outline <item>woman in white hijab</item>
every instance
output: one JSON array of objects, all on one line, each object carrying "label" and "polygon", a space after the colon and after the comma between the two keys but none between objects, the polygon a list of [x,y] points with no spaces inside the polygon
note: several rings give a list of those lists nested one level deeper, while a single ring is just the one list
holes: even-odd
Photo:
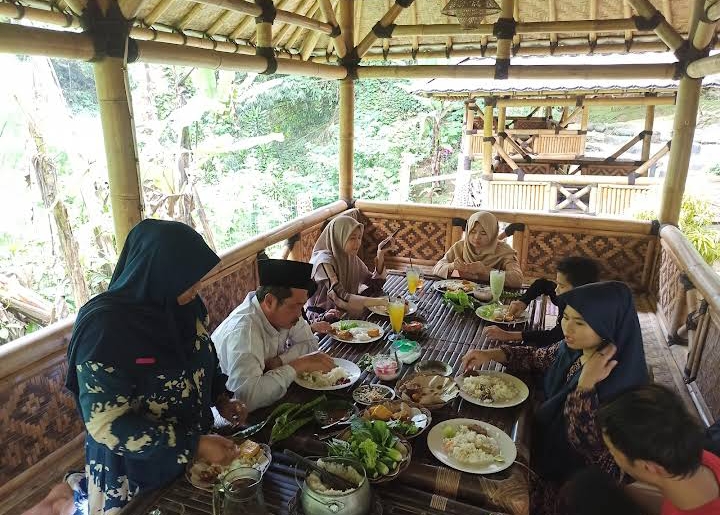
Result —
[{"label": "woman in white hijab", "polygon": [[452,277],[460,277],[466,279],[480,281],[489,281],[490,270],[495,269],[506,271],[505,285],[514,288],[522,286],[523,280],[523,274],[514,250],[506,243],[498,240],[499,232],[498,221],[492,213],[481,211],[474,214],[468,219],[465,237],[453,245],[439,262],[434,267],[433,273],[443,278]]},{"label": "woman in white hijab", "polygon": [[371,286],[376,283],[385,281],[384,258],[386,253],[392,246],[392,237],[387,238],[378,245],[375,271],[371,272],[362,260],[357,255],[362,242],[363,225],[352,217],[346,216],[337,216],[325,227],[314,247],[310,262],[313,266],[312,277],[318,285],[316,293],[307,303],[308,313],[311,319],[323,319],[331,322],[339,318],[338,310],[348,311],[352,316],[359,316],[366,305],[387,303],[380,299],[374,299],[360,294],[364,286]]}]

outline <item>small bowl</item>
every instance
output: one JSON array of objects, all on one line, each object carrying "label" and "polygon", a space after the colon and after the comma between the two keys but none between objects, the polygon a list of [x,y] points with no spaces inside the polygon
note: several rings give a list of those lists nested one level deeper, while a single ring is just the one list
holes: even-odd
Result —
[{"label": "small bowl", "polygon": [[425,360],[416,364],[414,368],[415,372],[421,374],[439,375],[449,377],[452,373],[452,367],[448,364],[442,361],[436,360]]},{"label": "small bowl", "polygon": [[358,408],[350,401],[341,399],[329,399],[320,405],[313,413],[316,421],[321,425],[333,423],[343,418],[343,414],[353,416],[358,414],[359,412]]},{"label": "small bowl", "polygon": [[402,332],[408,335],[416,336],[422,333],[426,325],[416,319],[412,321],[402,323]]},{"label": "small bowl", "polygon": [[[394,399],[396,397],[396,393],[394,389],[388,386],[380,384],[369,384],[367,385],[361,385],[352,392],[353,400],[359,404],[367,406],[381,402]],[[369,390],[381,392],[385,395],[385,397],[371,400],[367,400],[362,397],[362,395]]]}]

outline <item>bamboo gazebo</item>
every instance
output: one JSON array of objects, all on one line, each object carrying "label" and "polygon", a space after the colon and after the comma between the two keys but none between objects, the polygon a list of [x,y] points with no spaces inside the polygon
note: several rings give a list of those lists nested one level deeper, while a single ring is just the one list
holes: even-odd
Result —
[{"label": "bamboo gazebo", "polygon": [[[518,209],[554,212],[563,210],[596,215],[624,215],[639,198],[646,198],[663,180],[648,174],[670,151],[672,141],[667,141],[651,155],[651,145],[656,106],[674,106],[677,93],[677,81],[670,79],[568,79],[509,81],[494,79],[433,79],[416,82],[410,89],[412,93],[443,100],[464,102],[464,128],[457,174],[444,176],[462,181],[470,175],[473,161],[482,162],[482,206],[491,209]],[[644,128],[606,157],[586,156],[587,133],[593,106],[643,106],[645,114]],[[633,64],[669,62],[668,55],[654,54],[622,56],[622,63]],[[587,58],[577,57],[552,58],[554,64],[569,66],[583,62]],[[516,64],[538,64],[543,58],[517,58]],[[621,56],[598,56],[598,64],[609,64]],[[508,110],[530,108],[530,114],[508,116]],[[627,152],[641,143],[639,158],[627,158]],[[479,64],[485,60],[465,60],[461,66]],[[552,108],[561,108],[559,120],[553,119]]]},{"label": "bamboo gazebo", "polygon": [[[92,61],[104,132],[117,246],[122,245],[130,228],[145,216],[126,67],[137,61],[271,74],[290,74],[340,81],[339,200],[224,252],[219,270],[202,287],[213,328],[257,285],[256,256],[271,244],[287,241],[290,259],[306,260],[325,222],[340,213],[350,212],[366,225],[364,249],[370,258],[379,240],[396,231],[400,245],[388,260],[390,267],[402,267],[411,258],[420,265],[432,265],[461,235],[471,208],[368,202],[353,196],[353,162],[355,81],[370,78],[446,78],[535,80],[572,79],[678,81],[673,138],[657,221],[623,221],[607,218],[496,209],[500,221],[522,223],[512,242],[527,277],[549,276],[555,258],[569,254],[588,255],[604,263],[604,277],[624,280],[636,290],[646,344],[653,345],[651,356],[656,379],[670,384],[694,403],[705,422],[720,417],[720,393],[716,371],[720,365],[720,278],[705,264],[676,226],[688,171],[703,76],[720,72],[720,57],[708,55],[716,43],[716,24],[720,16],[719,0],[628,0],[620,3],[592,0],[500,0],[500,14],[468,29],[442,13],[443,0],[368,2],[348,0],[212,0],[2,0],[0,10],[0,52]],[[0,347],[0,513],[18,513],[66,469],[82,459],[83,428],[70,397],[61,389],[66,371],[65,352],[73,322],[72,318]],[[652,52],[671,55],[670,63],[593,64],[596,54]],[[514,56],[586,55],[585,65],[513,65]],[[679,352],[679,369],[664,343],[688,341],[688,357]],[[494,57],[492,64],[468,65],[446,64],[462,57]],[[485,120],[493,120],[492,105],[484,106]],[[483,155],[490,154],[491,141],[483,139]],[[483,137],[492,138],[492,125],[485,124]],[[454,491],[433,492],[446,500]]]}]

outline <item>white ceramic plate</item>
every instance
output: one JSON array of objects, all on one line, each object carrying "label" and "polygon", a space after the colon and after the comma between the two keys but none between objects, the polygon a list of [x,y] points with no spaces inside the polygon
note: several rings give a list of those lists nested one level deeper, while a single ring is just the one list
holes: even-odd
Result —
[{"label": "white ceramic plate", "polygon": [[[490,424],[477,420],[460,418],[440,422],[431,429],[427,437],[428,448],[436,458],[445,464],[457,470],[474,474],[492,474],[503,470],[511,466],[517,457],[517,450],[513,441],[505,432]],[[479,425],[488,431],[491,436],[495,438],[499,445],[504,461],[485,464],[475,464],[463,463],[448,455],[443,448],[444,437],[443,431],[446,426],[456,427],[461,425]]]},{"label": "white ceramic plate", "polygon": [[[460,397],[466,400],[470,403],[486,407],[497,408],[503,408],[515,406],[521,403],[527,399],[529,395],[529,390],[527,386],[523,381],[516,377],[506,373],[498,371],[477,370],[470,373],[465,376],[459,376],[455,378],[457,384],[460,389]],[[464,378],[471,375],[476,376],[490,376],[500,378],[515,386],[518,391],[516,397],[508,401],[502,402],[487,402],[475,397],[464,391],[462,387]]]},{"label": "white ceramic plate", "polygon": [[[436,291],[445,292],[451,290],[456,290],[461,289],[469,294],[480,287],[477,283],[471,281],[460,279],[447,279],[433,283],[433,287]],[[465,286],[462,289],[461,286]]]},{"label": "white ceramic plate", "polygon": [[[332,334],[332,336],[335,340],[346,343],[370,343],[381,339],[384,335],[384,330],[379,325],[363,320],[347,320],[341,322],[349,323],[353,323],[357,324],[355,328],[349,330],[356,333],[352,339],[345,339],[339,338],[336,334]],[[367,331],[371,329],[379,330],[379,335],[374,337],[367,336]],[[342,330],[340,328],[341,321],[330,324],[338,331]],[[361,336],[365,333],[365,337]]]},{"label": "white ceramic plate", "polygon": [[339,358],[333,358],[336,366],[344,368],[348,373],[348,377],[349,381],[345,383],[337,385],[333,385],[325,387],[320,387],[302,379],[298,376],[295,380],[297,384],[307,389],[322,391],[339,390],[353,385],[357,381],[360,376],[361,372],[360,368],[353,362]]},{"label": "white ceramic plate", "polygon": [[[195,487],[202,490],[212,492],[215,483],[201,480],[198,476],[198,467],[202,465],[192,461],[186,468],[186,479]],[[270,447],[264,444],[260,444],[262,451],[262,456],[259,461],[251,466],[262,473],[263,475],[269,467],[272,460],[272,456]],[[242,464],[229,465],[231,466],[224,467],[217,477],[219,478],[233,468],[242,467]]]},{"label": "white ceramic plate", "polygon": [[[487,304],[479,307],[475,311],[476,315],[483,320],[496,324],[500,324],[511,325],[524,323],[529,320],[529,314],[526,310],[518,314],[513,321],[498,321],[492,318],[492,316],[488,317],[483,314],[483,309],[492,304]],[[507,308],[510,306],[505,306],[503,307]]]},{"label": "white ceramic plate", "polygon": [[[368,309],[372,312],[379,315],[384,316],[388,316],[387,307],[382,305],[377,305],[375,306],[369,306]],[[408,309],[404,315],[407,316],[413,314],[418,311],[418,306],[413,301],[409,300],[407,305]]]}]

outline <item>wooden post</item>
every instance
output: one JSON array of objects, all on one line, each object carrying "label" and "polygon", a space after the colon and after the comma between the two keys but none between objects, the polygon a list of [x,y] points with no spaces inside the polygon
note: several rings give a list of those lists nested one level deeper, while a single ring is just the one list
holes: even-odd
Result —
[{"label": "wooden post", "polygon": [[641,160],[644,162],[648,160],[650,156],[650,152],[653,128],[654,122],[655,106],[649,104],[646,108],[645,118],[644,137],[642,147]]},{"label": "wooden post", "polygon": [[[104,138],[111,201],[117,249],[122,249],[128,233],[143,217],[143,199],[140,186],[139,170],[129,85],[128,81],[126,56],[118,57],[109,55],[93,63],[93,67]],[[118,24],[127,24],[116,4],[112,6],[109,1],[98,1],[99,11],[95,15]],[[116,41],[117,46],[128,44],[127,32],[124,41]]]},{"label": "wooden post", "polygon": [[[339,199],[351,202],[353,198],[354,150],[354,109],[355,99],[354,78],[348,77],[340,81],[339,92],[339,109],[340,113],[339,128]],[[355,2],[351,0],[339,0],[339,27],[347,49],[354,49],[354,16]]]},{"label": "wooden post", "polygon": [[589,106],[583,104],[582,108],[582,112],[580,129],[582,134],[581,143],[581,155],[585,154],[586,143],[587,137],[587,133],[589,122]]},{"label": "wooden post", "polygon": [[482,178],[485,180],[492,180],[492,163],[493,135],[494,107],[493,99],[485,99],[484,115],[483,136],[483,165]]},{"label": "wooden post", "polygon": [[500,148],[504,148],[504,136],[501,136],[500,133],[504,133],[506,129],[506,115],[507,107],[498,107],[497,128],[498,137],[498,141]]}]

